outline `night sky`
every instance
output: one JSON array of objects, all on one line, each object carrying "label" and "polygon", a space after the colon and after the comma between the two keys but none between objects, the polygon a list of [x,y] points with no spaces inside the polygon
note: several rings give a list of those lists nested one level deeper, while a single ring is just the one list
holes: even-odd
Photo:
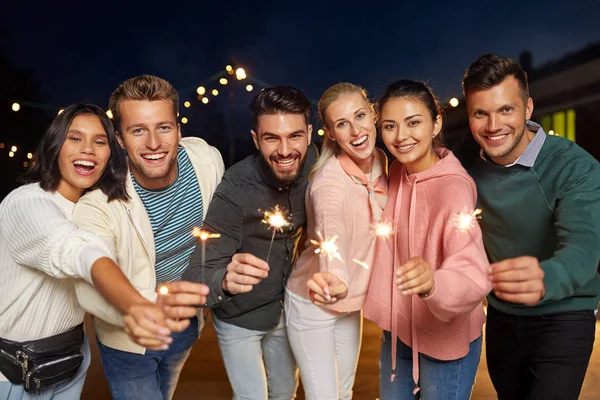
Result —
[{"label": "night sky", "polygon": [[34,0],[3,2],[0,24],[9,33],[2,46],[14,65],[35,71],[46,103],[62,106],[76,101],[87,100],[106,106],[108,97],[117,84],[129,77],[146,72],[169,79],[178,89],[193,88],[229,63],[234,62],[246,68],[248,74],[271,84],[290,84],[300,87],[313,99],[318,99],[324,89],[340,80],[346,80],[363,85],[374,96],[381,94],[386,85],[395,79],[408,78],[427,80],[443,100],[460,95],[460,80],[467,65],[483,52],[494,52],[517,58],[522,50],[532,50],[534,67],[600,40],[600,2],[594,0],[550,1],[510,1],[446,2],[436,5],[430,1],[348,1],[296,2],[272,1],[169,1],[140,3],[108,1],[98,2]]}]

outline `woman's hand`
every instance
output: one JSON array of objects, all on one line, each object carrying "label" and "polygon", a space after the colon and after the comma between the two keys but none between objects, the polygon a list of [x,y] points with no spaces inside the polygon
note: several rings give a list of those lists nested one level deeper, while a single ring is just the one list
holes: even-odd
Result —
[{"label": "woman's hand", "polygon": [[422,298],[432,294],[435,286],[434,273],[429,263],[420,257],[415,257],[396,269],[398,289],[402,291],[402,294],[406,295],[419,294]]},{"label": "woman's hand", "polygon": [[338,277],[331,273],[327,272],[319,272],[314,274],[312,278],[307,283],[311,300],[316,306],[323,306],[335,303],[335,302],[346,297],[348,292],[347,286]]}]

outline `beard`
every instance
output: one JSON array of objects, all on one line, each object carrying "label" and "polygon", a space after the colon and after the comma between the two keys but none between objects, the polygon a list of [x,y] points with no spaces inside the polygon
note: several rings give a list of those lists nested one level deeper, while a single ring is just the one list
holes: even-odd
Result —
[{"label": "beard", "polygon": [[[300,153],[295,151],[291,156],[286,157],[274,156],[270,156],[267,163],[276,178],[280,181],[287,183],[291,183],[295,181],[298,177],[303,169],[306,159],[306,154],[301,157]],[[282,171],[275,167],[275,163],[280,160],[291,159],[289,158],[298,159],[298,163],[297,167],[293,170],[287,171]]]}]

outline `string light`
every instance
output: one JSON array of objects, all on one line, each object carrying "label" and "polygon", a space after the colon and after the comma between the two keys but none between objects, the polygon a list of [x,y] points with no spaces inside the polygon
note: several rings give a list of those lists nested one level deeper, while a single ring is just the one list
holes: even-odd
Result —
[{"label": "string light", "polygon": [[12,107],[12,110],[16,112],[20,110],[20,104],[15,102],[14,104],[13,102],[11,109]]},{"label": "string light", "polygon": [[184,107],[189,108],[191,105],[192,104],[188,101],[185,101],[184,103]]},{"label": "string light", "polygon": [[247,91],[250,92],[253,90],[253,86],[251,85],[247,85],[246,88]]},{"label": "string light", "polygon": [[217,89],[213,89],[212,91],[212,95],[215,96],[217,96],[219,93]]},{"label": "string light", "polygon": [[199,86],[196,91],[199,95],[204,95],[206,92],[206,88],[202,86]]}]

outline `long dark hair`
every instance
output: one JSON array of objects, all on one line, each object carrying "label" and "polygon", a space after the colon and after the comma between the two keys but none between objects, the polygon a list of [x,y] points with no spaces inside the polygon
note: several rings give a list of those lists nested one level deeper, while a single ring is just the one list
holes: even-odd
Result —
[{"label": "long dark hair", "polygon": [[92,104],[74,104],[64,109],[55,119],[47,130],[39,143],[31,166],[19,180],[22,183],[39,183],[42,190],[55,192],[62,178],[59,167],[58,160],[60,151],[66,139],[68,131],[74,119],[79,115],[92,115],[98,117],[107,135],[110,151],[110,157],[101,177],[95,185],[87,190],[100,189],[107,196],[109,201],[117,199],[124,200],[128,199],[125,186],[127,170],[127,163],[124,151],[120,146],[112,123],[102,108]]}]

